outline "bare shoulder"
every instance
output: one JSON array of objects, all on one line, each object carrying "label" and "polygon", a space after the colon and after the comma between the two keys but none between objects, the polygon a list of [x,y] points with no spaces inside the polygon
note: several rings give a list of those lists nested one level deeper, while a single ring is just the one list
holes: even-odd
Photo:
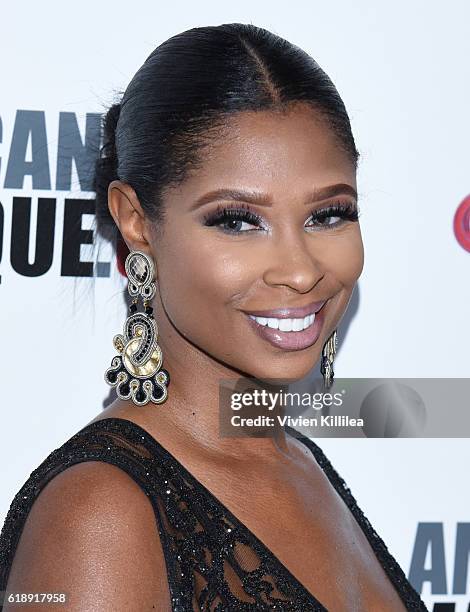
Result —
[{"label": "bare shoulder", "polygon": [[[69,467],[54,477],[44,488],[32,506],[19,541],[6,590],[17,593],[66,593],[68,603],[60,610],[114,610],[119,609],[170,610],[166,568],[152,504],[146,494],[128,474],[116,466],[100,461],[86,461]],[[35,610],[46,610],[48,605],[34,605]],[[18,606],[6,605],[5,610],[19,610]]]}]

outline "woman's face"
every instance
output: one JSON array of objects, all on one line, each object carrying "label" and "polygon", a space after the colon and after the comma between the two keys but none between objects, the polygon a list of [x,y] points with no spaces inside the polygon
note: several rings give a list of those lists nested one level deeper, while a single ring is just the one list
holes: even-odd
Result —
[{"label": "woman's face", "polygon": [[[355,168],[331,130],[309,107],[299,106],[284,115],[267,112],[245,112],[229,119],[228,132],[209,152],[203,167],[181,185],[165,192],[165,216],[162,234],[152,238],[153,255],[156,262],[159,293],[157,299],[174,328],[188,341],[223,364],[260,379],[302,379],[320,359],[323,344],[338,324],[347,307],[355,284],[363,269],[363,248],[359,224],[334,211],[319,217],[318,212],[336,204],[350,212],[357,211]],[[327,301],[315,317],[310,315]]]}]

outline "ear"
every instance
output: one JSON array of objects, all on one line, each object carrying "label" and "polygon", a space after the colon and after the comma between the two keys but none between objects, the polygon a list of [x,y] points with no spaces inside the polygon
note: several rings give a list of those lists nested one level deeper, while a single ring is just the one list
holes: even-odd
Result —
[{"label": "ear", "polygon": [[149,237],[144,213],[134,189],[128,184],[118,180],[114,180],[109,184],[108,191],[108,208],[125,242],[130,250],[139,250],[151,255],[150,250]]}]

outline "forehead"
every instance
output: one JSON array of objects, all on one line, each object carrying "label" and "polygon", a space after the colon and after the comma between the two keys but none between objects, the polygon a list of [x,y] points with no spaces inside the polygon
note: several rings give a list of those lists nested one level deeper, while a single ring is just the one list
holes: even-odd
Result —
[{"label": "forehead", "polygon": [[285,198],[287,189],[291,197],[301,197],[302,193],[334,183],[346,182],[355,187],[356,175],[354,164],[324,117],[305,104],[298,104],[285,112],[265,111],[243,111],[225,119],[221,130],[217,130],[210,143],[201,153],[201,164],[176,190],[181,195],[190,193],[192,198],[196,198],[207,190],[229,187],[248,187]]}]

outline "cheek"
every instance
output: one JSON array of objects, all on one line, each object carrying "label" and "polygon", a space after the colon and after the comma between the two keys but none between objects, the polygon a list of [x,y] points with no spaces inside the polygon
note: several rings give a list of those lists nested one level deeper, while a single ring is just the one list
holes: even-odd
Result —
[{"label": "cheek", "polygon": [[324,238],[324,248],[321,249],[323,266],[336,281],[349,288],[355,284],[362,272],[364,263],[364,249],[360,230],[358,226],[346,234]]},{"label": "cheek", "polygon": [[191,234],[179,232],[177,241],[165,241],[160,248],[162,256],[159,264],[159,280],[166,309],[173,322],[183,333],[191,331],[193,336],[195,320],[203,328],[208,320],[212,325],[223,317],[225,313],[223,306],[231,303],[237,294],[242,294],[251,281],[248,250],[231,248],[226,238],[216,236],[213,232],[205,231],[200,232],[196,231]]}]

